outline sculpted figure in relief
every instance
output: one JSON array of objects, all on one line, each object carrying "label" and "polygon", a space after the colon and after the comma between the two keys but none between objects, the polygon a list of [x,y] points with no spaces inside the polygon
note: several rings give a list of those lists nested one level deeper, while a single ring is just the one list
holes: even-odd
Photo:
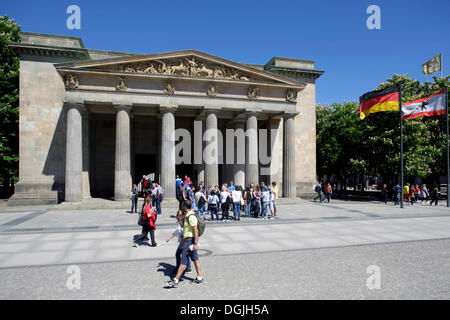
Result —
[{"label": "sculpted figure in relief", "polygon": [[79,82],[78,76],[72,74],[68,74],[65,78],[65,86],[68,88],[78,88]]},{"label": "sculpted figure in relief", "polygon": [[248,94],[247,92],[248,97],[250,100],[254,100],[258,98],[259,96],[260,89],[256,87],[255,87],[251,86],[253,87],[249,87]]}]

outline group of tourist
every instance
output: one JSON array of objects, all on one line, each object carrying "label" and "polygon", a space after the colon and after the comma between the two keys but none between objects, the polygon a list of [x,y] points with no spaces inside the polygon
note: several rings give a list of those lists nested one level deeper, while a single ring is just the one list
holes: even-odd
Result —
[{"label": "group of tourist", "polygon": [[[163,201],[163,197],[164,191],[157,181],[151,181],[148,177],[144,175],[140,183],[142,190],[142,195],[144,199],[144,204],[146,203],[146,199],[149,198],[151,201],[151,206],[156,208],[157,214],[161,214],[161,202]],[[139,194],[138,189],[136,184],[133,184],[132,186],[130,198],[132,202],[131,213],[137,213],[137,205]]]},{"label": "group of tourist", "polygon": [[332,195],[334,187],[332,186],[330,182],[326,183],[325,183],[321,180],[315,187],[314,191],[318,194],[317,195],[314,199],[314,203],[318,198],[321,204],[322,203],[327,199],[328,203],[329,203],[332,197]]},{"label": "group of tourist", "polygon": [[[196,186],[190,182],[189,177],[185,177],[183,182],[177,176],[177,184],[176,197],[179,202],[179,209],[185,200],[191,200],[192,209],[197,212],[205,221],[206,215],[210,215],[210,220],[230,221],[230,210],[233,214],[233,219],[239,221],[243,217],[261,218],[267,220],[271,219],[277,216],[277,210],[278,188],[275,182],[267,186],[264,181],[257,185],[251,183],[245,188],[239,185],[235,186],[232,180],[229,184],[225,183],[219,188],[219,185],[205,187],[202,181]],[[221,216],[219,220],[219,213]]]},{"label": "group of tourist", "polygon": [[[431,192],[424,183],[420,188],[418,184],[412,184],[408,183],[404,186],[403,193],[404,199],[403,197],[404,202],[409,203],[411,206],[415,203],[427,204],[429,202],[430,205],[434,204],[437,205],[440,198],[441,193],[437,184],[433,188]],[[394,188],[394,195],[395,205],[399,204],[401,196],[401,187],[398,183]],[[383,184],[382,193],[387,194],[387,186]],[[387,203],[387,197],[385,194],[384,199],[384,202]]]}]

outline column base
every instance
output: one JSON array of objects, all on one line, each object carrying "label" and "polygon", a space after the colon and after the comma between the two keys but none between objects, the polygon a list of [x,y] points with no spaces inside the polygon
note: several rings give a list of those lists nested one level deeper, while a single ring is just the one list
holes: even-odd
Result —
[{"label": "column base", "polygon": [[312,200],[317,194],[314,192],[314,188],[317,183],[316,181],[312,180],[308,181],[297,181],[296,184],[296,193],[297,197],[299,197],[303,199]]},{"label": "column base", "polygon": [[37,205],[58,204],[62,199],[64,193],[63,186],[61,189],[61,184],[57,183],[49,182],[20,182],[15,185],[15,192],[9,199],[6,206],[18,206]]}]

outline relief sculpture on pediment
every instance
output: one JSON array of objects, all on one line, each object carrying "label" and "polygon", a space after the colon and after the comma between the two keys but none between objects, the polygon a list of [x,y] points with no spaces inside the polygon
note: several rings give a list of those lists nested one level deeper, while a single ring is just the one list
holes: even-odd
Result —
[{"label": "relief sculpture on pediment", "polygon": [[189,58],[169,59],[161,60],[161,59],[145,62],[123,64],[119,66],[119,71],[125,72],[136,73],[165,74],[163,75],[181,75],[199,77],[205,77],[222,79],[239,80],[249,81],[252,80],[251,76],[238,71],[232,68],[209,62],[200,61],[194,57],[187,57]]}]

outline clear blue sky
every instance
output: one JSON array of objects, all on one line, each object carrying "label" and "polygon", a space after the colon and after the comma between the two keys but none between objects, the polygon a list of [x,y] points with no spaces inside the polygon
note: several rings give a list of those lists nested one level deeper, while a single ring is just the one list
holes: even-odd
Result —
[{"label": "clear blue sky", "polygon": [[[316,0],[266,1],[240,0],[142,1],[80,1],[74,0],[34,1],[15,0],[1,3],[0,15],[6,14],[22,26],[22,31],[77,36],[81,37],[86,48],[141,53],[149,53],[189,49],[194,49],[239,62],[265,64],[273,56],[278,56],[312,60],[316,61],[316,68],[326,72],[317,82],[317,103],[329,103],[357,100],[360,95],[373,89],[381,82],[395,74],[407,74],[421,82],[432,78],[421,75],[421,64],[442,51],[444,75],[450,71],[450,0],[444,0],[368,0]],[[66,26],[66,9],[72,3],[81,7],[81,30],[69,30]],[[367,15],[366,10],[371,3],[381,7],[381,30],[369,30],[366,26]]]}]

